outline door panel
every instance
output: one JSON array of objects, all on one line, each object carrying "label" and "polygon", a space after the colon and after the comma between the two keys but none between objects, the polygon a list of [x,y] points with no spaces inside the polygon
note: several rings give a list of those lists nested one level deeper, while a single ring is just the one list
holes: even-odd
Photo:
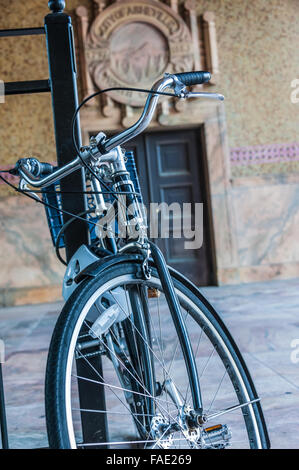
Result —
[{"label": "door panel", "polygon": [[[202,148],[198,130],[185,130],[181,131],[151,132],[137,137],[126,145],[126,150],[134,150],[142,190],[146,207],[151,202],[159,203],[164,202],[168,204],[177,203],[182,207],[183,203],[191,203],[191,230],[195,230],[194,203],[204,203],[203,245],[198,249],[186,249],[185,242],[189,240],[181,237],[184,227],[184,221],[175,219],[170,210],[169,238],[161,238],[161,233],[155,240],[162,250],[169,264],[184,274],[199,285],[208,285],[213,282],[213,278],[209,235],[207,219],[207,200],[203,175]],[[159,230],[163,223],[159,215]]]}]

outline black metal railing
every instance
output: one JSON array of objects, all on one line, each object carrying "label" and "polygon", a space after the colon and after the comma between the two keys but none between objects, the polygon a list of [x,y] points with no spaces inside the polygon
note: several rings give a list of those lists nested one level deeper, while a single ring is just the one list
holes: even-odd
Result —
[{"label": "black metal railing", "polygon": [[[51,12],[45,18],[45,27],[18,29],[9,29],[0,31],[0,38],[22,36],[45,35],[46,39],[50,75],[49,80],[39,80],[12,82],[4,83],[5,95],[11,95],[46,92],[51,92],[58,167],[63,166],[73,159],[76,151],[73,145],[71,124],[73,115],[78,105],[78,96],[76,76],[76,65],[71,17],[64,13],[65,1],[59,0],[51,0],[47,3]],[[65,178],[60,183],[62,209],[73,214],[78,214],[86,209],[86,199],[83,192],[85,188],[85,179],[83,170],[79,170]],[[71,227],[71,230],[66,229],[64,236],[67,261],[82,244],[89,244],[88,225],[81,220],[76,220],[76,227]],[[8,441],[2,376],[0,376],[0,420],[2,436],[2,448],[8,448]],[[85,435],[93,435],[98,427],[105,428],[105,423],[92,421],[83,413],[81,417],[83,430]],[[91,400],[99,400],[98,394],[90,386],[83,384],[79,389],[81,402],[87,396]],[[76,124],[76,141],[81,146],[81,137],[78,118]],[[100,360],[95,364],[96,370],[101,370],[101,362]],[[64,215],[64,224],[71,216]],[[99,397],[101,407],[103,398]],[[76,194],[69,194],[74,191],[76,187]]]},{"label": "black metal railing", "polygon": [[[45,17],[45,26],[28,28],[0,30],[0,38],[39,35],[45,35],[46,38],[50,76],[49,80],[37,80],[10,82],[4,83],[4,91],[6,96],[13,95],[51,92],[58,166],[63,166],[73,159],[75,154],[75,149],[72,143],[71,126],[72,117],[78,105],[78,97],[76,75],[76,65],[71,17],[64,12],[65,1],[59,0],[50,0],[48,4],[51,13]],[[62,194],[62,209],[73,214],[77,214],[85,210],[86,202],[83,194],[85,182],[83,171],[79,170],[66,178],[61,182],[61,190],[66,193],[76,187],[77,195]],[[66,245],[66,256],[68,260],[83,243],[88,243],[88,232],[85,222],[77,220],[75,229],[66,231],[65,235]],[[76,130],[76,140],[80,145],[81,139],[79,127],[79,122],[77,119]],[[64,222],[68,220],[70,216],[64,216]]]}]

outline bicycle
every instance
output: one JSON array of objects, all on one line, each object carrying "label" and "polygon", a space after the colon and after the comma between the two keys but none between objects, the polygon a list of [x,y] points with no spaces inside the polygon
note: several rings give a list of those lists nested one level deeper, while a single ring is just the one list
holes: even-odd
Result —
[{"label": "bicycle", "polygon": [[[67,266],[63,284],[63,292],[66,302],[56,324],[50,346],[46,373],[45,400],[48,437],[51,448],[118,448],[122,447],[210,449],[239,448],[269,448],[270,444],[260,401],[245,363],[233,339],[217,313],[196,287],[184,276],[167,265],[161,251],[147,236],[147,222],[142,206],[142,197],[133,156],[124,152],[121,146],[143,131],[151,121],[160,95],[168,95],[183,99],[195,97],[223,99],[222,94],[190,91],[186,87],[208,82],[211,77],[208,72],[191,72],[178,74],[167,74],[150,89],[141,117],[133,126],[110,138],[101,132],[90,140],[90,145],[77,150],[77,156],[73,161],[58,169],[32,158],[19,160],[12,172],[20,177],[19,191],[43,203],[52,218],[51,226],[58,256]],[[63,212],[49,196],[53,193],[57,195],[57,182],[72,172],[83,167],[86,171],[86,177],[91,190],[87,191],[90,204],[88,210],[71,218],[66,224],[52,222]],[[80,247],[68,264],[62,259],[60,252],[64,232],[78,218],[89,224],[91,243]],[[111,227],[116,213],[119,219],[114,231]],[[42,188],[43,202],[37,194],[37,188]],[[164,89],[173,89],[170,94]]]}]

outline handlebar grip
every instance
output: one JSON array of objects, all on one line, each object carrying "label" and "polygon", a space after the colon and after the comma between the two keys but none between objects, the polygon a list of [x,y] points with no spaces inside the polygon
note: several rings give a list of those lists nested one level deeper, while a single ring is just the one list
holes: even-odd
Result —
[{"label": "handlebar grip", "polygon": [[209,82],[211,78],[211,73],[206,71],[195,71],[193,72],[186,72],[182,73],[174,74],[180,82],[181,81],[184,85],[188,86],[197,85]]},{"label": "handlebar grip", "polygon": [[30,158],[26,160],[29,165],[29,170],[35,177],[39,177],[46,176],[52,173],[53,173],[54,168],[51,164],[47,163],[40,162],[38,159],[34,158]]},{"label": "handlebar grip", "polygon": [[29,172],[34,176],[37,177],[46,176],[53,173],[54,169],[54,168],[51,164],[47,163],[43,163],[38,160],[35,158],[23,158],[19,160],[18,160],[14,169],[11,170],[11,174],[18,174],[19,169],[22,168],[22,165],[26,167]]},{"label": "handlebar grip", "polygon": [[54,169],[54,168],[51,164],[47,163],[45,163],[39,162],[40,167],[38,176],[45,176],[53,173]]}]

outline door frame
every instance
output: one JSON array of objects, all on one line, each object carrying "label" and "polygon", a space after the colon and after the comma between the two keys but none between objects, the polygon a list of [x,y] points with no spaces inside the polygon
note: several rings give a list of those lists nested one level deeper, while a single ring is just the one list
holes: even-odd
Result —
[{"label": "door frame", "polygon": [[[208,285],[217,285],[217,271],[216,267],[215,244],[210,194],[209,185],[209,178],[207,165],[205,148],[206,148],[204,128],[203,124],[199,125],[192,125],[176,126],[175,128],[153,127],[146,131],[143,135],[169,132],[167,133],[174,133],[177,131],[195,131],[196,147],[198,151],[197,157],[198,159],[199,172],[202,173],[199,177],[199,184],[202,189],[204,208],[203,214],[204,220],[204,234],[207,239],[207,254],[211,271],[210,276],[210,281]],[[146,173],[150,174],[150,162],[146,157],[145,162]],[[153,182],[151,178],[148,178],[149,193],[153,193],[153,188],[152,186]]]}]

